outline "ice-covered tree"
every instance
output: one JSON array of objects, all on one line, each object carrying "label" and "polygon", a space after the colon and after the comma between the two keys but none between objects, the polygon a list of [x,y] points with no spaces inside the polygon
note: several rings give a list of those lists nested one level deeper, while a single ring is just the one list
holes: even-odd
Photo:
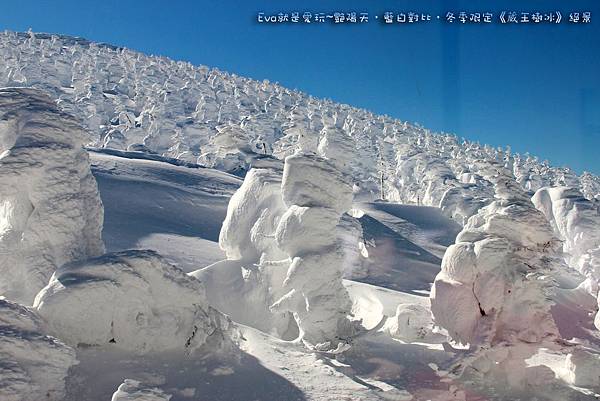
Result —
[{"label": "ice-covered tree", "polygon": [[470,346],[469,355],[457,365],[461,371],[466,369],[469,374],[499,374],[512,385],[517,386],[526,384],[536,376],[534,371],[524,371],[523,360],[534,353],[538,346],[553,344],[560,336],[550,310],[552,303],[549,298],[552,286],[551,273],[556,265],[560,264],[558,253],[561,245],[543,214],[535,209],[528,196],[503,166],[497,165],[482,172],[495,185],[495,200],[469,219],[463,230],[458,234],[455,244],[449,247],[444,256],[441,271],[435,279],[431,295],[431,307],[436,324],[446,329],[453,340]]},{"label": "ice-covered tree", "polygon": [[347,177],[337,169],[335,165],[326,158],[311,154],[300,153],[286,157],[282,183],[282,199],[288,209],[280,219],[276,233],[277,245],[288,254],[291,260],[283,285],[288,292],[273,304],[272,308],[279,311],[286,310],[293,312],[303,340],[309,345],[321,350],[330,350],[343,347],[354,333],[355,329],[353,322],[349,320],[351,301],[342,283],[342,265],[344,256],[338,243],[336,228],[342,213],[350,209],[352,200],[352,187]]},{"label": "ice-covered tree", "polygon": [[88,155],[82,147],[85,134],[74,118],[60,111],[51,99],[39,90],[29,89],[2,89],[0,93],[0,295],[30,305],[38,291],[46,285],[53,272],[65,263],[99,255],[105,250],[101,237],[103,219],[103,209],[98,192],[96,182],[91,173]]}]

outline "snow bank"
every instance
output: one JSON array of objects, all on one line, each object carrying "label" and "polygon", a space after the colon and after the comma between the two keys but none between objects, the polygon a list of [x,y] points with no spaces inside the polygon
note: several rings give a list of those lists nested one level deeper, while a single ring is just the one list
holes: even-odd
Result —
[{"label": "snow bank", "polygon": [[75,351],[58,340],[44,334],[42,321],[35,313],[23,306],[12,302],[0,299],[0,398],[4,401],[37,401],[41,400],[62,401],[65,395],[65,379],[69,368],[76,363]]},{"label": "snow bank", "polygon": [[172,395],[170,395],[158,388],[145,385],[138,381],[130,379],[125,379],[116,392],[112,395],[111,401],[167,401],[171,399]]},{"label": "snow bank", "polygon": [[34,306],[42,317],[47,321],[50,331],[72,346],[109,344],[141,354],[174,349],[192,352],[206,344],[214,351],[222,346],[231,324],[229,319],[207,305],[202,284],[167,262],[153,251],[124,251],[85,261],[65,265],[54,274],[50,282],[37,296]]},{"label": "snow bank", "polygon": [[85,134],[74,118],[58,110],[53,101],[40,90],[22,89],[0,89],[0,295],[30,305],[35,295],[48,281],[53,272],[64,263],[100,255],[105,250],[101,238],[103,211],[96,184],[90,170],[88,155],[82,148]]}]

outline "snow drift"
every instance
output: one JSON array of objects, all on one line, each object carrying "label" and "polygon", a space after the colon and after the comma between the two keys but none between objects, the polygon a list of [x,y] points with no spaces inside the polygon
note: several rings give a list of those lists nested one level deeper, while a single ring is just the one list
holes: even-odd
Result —
[{"label": "snow drift", "polygon": [[64,263],[100,255],[104,250],[101,236],[103,211],[96,184],[90,170],[88,155],[82,148],[85,134],[74,118],[60,111],[51,99],[37,89],[0,89],[0,295],[30,305],[35,295],[48,281],[53,272]]},{"label": "snow drift", "polygon": [[60,268],[53,276],[49,283],[36,297],[34,307],[48,323],[49,330],[72,346],[109,344],[141,354],[169,350],[178,350],[192,353],[206,345],[212,350],[217,350],[227,345],[231,323],[229,319],[207,305],[202,284],[167,262],[153,251],[124,251],[66,265]]}]

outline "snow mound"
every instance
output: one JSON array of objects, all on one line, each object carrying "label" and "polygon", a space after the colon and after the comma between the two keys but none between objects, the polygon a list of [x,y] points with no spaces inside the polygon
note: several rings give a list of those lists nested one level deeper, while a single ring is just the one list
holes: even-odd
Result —
[{"label": "snow mound", "polygon": [[422,341],[427,338],[432,331],[433,325],[433,320],[429,309],[422,305],[418,304],[400,304],[397,308],[394,316],[387,320],[383,329],[387,333],[394,338],[409,342],[418,341]]},{"label": "snow mound", "polygon": [[39,90],[10,88],[0,90],[0,295],[25,304],[31,304],[36,293],[45,286],[53,272],[64,263],[100,255],[105,251],[101,238],[103,211],[96,183],[91,173],[88,156],[82,147],[86,135],[74,118],[60,111],[49,97]]},{"label": "snow mound", "polygon": [[168,401],[173,397],[160,389],[155,387],[149,387],[138,381],[130,379],[125,379],[118,389],[113,395],[110,401]]},{"label": "snow mound", "polygon": [[50,331],[73,346],[109,344],[141,354],[174,349],[182,350],[191,353],[206,344],[216,350],[224,344],[225,337],[232,326],[229,319],[207,305],[203,285],[197,280],[167,262],[153,251],[123,251],[84,261],[65,265],[54,274],[50,282],[37,296],[34,306],[42,317],[47,321]]},{"label": "snow mound", "polygon": [[41,400],[62,401],[65,395],[65,379],[69,368],[76,363],[75,351],[58,340],[44,334],[41,319],[33,312],[24,306],[8,301],[0,299],[0,398],[4,401],[37,401]]}]

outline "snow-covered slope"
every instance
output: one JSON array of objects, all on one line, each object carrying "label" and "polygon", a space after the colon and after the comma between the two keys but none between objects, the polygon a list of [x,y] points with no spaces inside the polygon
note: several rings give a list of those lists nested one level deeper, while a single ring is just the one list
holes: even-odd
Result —
[{"label": "snow-covered slope", "polygon": [[108,251],[120,251],[128,249],[154,249],[167,259],[186,271],[192,271],[223,259],[225,255],[218,245],[218,237],[229,199],[242,182],[239,178],[219,171],[198,166],[186,167],[173,164],[171,160],[165,161],[140,152],[90,151],[92,171],[97,181],[105,211],[103,238]]},{"label": "snow-covered slope", "polygon": [[[240,365],[227,363],[229,385],[236,390],[221,393],[217,390],[219,362],[210,362],[208,385],[189,384],[186,374],[176,375],[158,367],[162,360],[140,361],[126,367],[118,356],[91,351],[80,352],[81,364],[75,369],[86,377],[100,374],[110,366],[120,366],[112,379],[93,390],[105,395],[116,389],[124,378],[140,380],[150,389],[157,388],[181,400],[184,389],[196,389],[192,399],[203,399],[199,392],[210,392],[215,399],[236,400],[235,391],[247,392],[262,400],[272,399],[241,378],[245,375],[260,380],[273,377],[273,387],[264,390],[281,395],[281,399],[374,399],[380,396],[385,399],[448,400],[515,399],[513,393],[497,388],[493,397],[485,388],[474,388],[446,376],[438,367],[451,366],[456,355],[441,347],[447,336],[432,331],[433,323],[429,318],[428,289],[438,271],[446,247],[452,243],[460,227],[434,208],[376,202],[372,203],[355,203],[351,212],[362,225],[367,257],[362,256],[366,267],[355,281],[344,281],[353,303],[352,313],[374,332],[356,340],[351,349],[338,360],[313,356],[302,348],[279,339],[281,333],[264,333],[273,324],[266,321],[269,302],[264,302],[262,311],[253,306],[263,302],[259,297],[265,290],[255,286],[245,273],[244,264],[236,261],[220,262],[193,274],[206,283],[209,303],[228,312],[234,321],[244,323],[242,349],[247,354]],[[143,187],[153,188],[168,171],[171,190],[180,190],[186,187],[190,174],[212,177],[205,182],[224,197],[221,204],[215,200],[214,207],[225,206],[226,198],[240,183],[238,179],[211,169],[181,168],[166,162],[141,160],[138,153],[135,159],[92,152],[93,171],[99,180],[102,199],[122,198],[134,205],[148,197]],[[593,317],[587,316],[575,295],[563,292],[555,299],[560,331],[596,341],[588,331],[593,325]],[[150,230],[139,239],[159,229],[162,222],[176,221],[181,210],[177,205],[189,205],[190,199],[196,199],[201,205],[206,194],[202,191],[174,199],[143,218]],[[203,253],[215,249],[218,239],[213,230],[217,225],[198,225],[193,235],[204,239],[188,250],[190,258],[202,258]],[[549,366],[567,377],[567,353],[551,351],[530,362],[535,366]],[[562,399],[585,400],[594,398],[564,385],[551,384],[557,398],[536,390],[541,399]],[[169,233],[169,242],[155,244],[164,249],[184,249],[189,238],[183,225]],[[114,243],[118,244],[120,231],[126,239],[129,235],[120,219],[107,219],[104,230],[105,235],[114,235]],[[132,180],[138,171],[139,188],[124,194],[123,188],[109,183],[128,173]],[[176,251],[170,261],[191,270],[187,256],[178,260]],[[107,166],[114,166],[112,174],[102,177]],[[152,166],[153,176],[145,172],[143,165]],[[296,334],[293,330],[282,336],[291,340]],[[582,325],[578,332],[568,328],[574,325]],[[100,358],[105,368],[94,366]],[[186,365],[187,372],[200,370]],[[585,319],[585,323],[575,322],[574,318]],[[180,364],[169,358],[169,365]]]},{"label": "snow-covered slope", "polygon": [[[306,95],[272,84],[70,37],[5,32],[0,35],[0,86],[33,87],[0,91],[0,261],[2,294],[14,299],[17,286],[30,285],[28,305],[41,287],[32,309],[0,298],[0,395],[6,399],[125,400],[463,400],[589,400],[598,398],[600,381],[594,372],[600,364],[600,335],[593,322],[597,307],[594,287],[564,261],[593,279],[597,230],[594,225],[600,181],[590,173],[579,176],[536,159],[427,131],[422,127]],[[27,243],[30,231],[41,241]],[[19,259],[23,249],[38,252]],[[434,282],[432,319],[429,295]],[[561,256],[559,238],[566,242]]]},{"label": "snow-covered slope", "polygon": [[484,178],[483,170],[493,161],[501,162],[512,171],[514,178],[529,192],[544,186],[565,185],[578,187],[589,200],[600,194],[600,180],[587,172],[579,177],[567,168],[557,168],[528,155],[511,154],[510,148],[498,149],[459,139],[451,135],[434,135],[422,127],[308,95],[265,81],[260,82],[205,67],[158,57],[147,56],[130,50],[57,35],[6,32],[0,35],[0,48],[4,61],[0,69],[0,86],[31,86],[43,89],[56,99],[60,107],[78,117],[88,131],[88,144],[108,148],[141,150],[242,174],[258,154],[272,154],[281,159],[300,146],[308,150],[316,150],[323,139],[327,143],[327,127],[334,127],[348,135],[357,156],[348,162],[359,194],[369,200],[382,195],[390,200],[440,207],[461,224],[480,207],[492,201],[493,185]]}]

